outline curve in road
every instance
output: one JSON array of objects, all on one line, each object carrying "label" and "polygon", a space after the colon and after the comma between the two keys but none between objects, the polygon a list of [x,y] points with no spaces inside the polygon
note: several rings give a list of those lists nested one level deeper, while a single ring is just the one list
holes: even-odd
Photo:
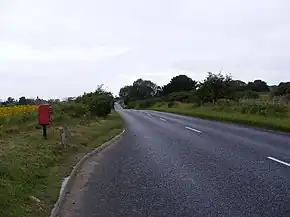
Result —
[{"label": "curve in road", "polygon": [[101,156],[95,156],[92,171],[82,189],[74,188],[82,192],[70,200],[80,201],[69,211],[63,212],[62,217],[67,216],[73,217],[118,216],[146,217],[151,216],[179,216],[184,217],[191,216],[233,216],[237,217],[256,216],[290,216],[290,137],[286,135],[248,128],[239,126],[160,112],[122,109],[117,105],[117,110],[125,121],[127,130],[122,139],[113,147],[103,152]]}]

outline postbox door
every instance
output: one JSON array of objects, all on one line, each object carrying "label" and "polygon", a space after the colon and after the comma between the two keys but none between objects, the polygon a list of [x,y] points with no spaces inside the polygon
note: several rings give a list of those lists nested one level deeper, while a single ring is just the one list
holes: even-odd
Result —
[{"label": "postbox door", "polygon": [[50,124],[50,105],[40,105],[38,109],[38,124],[42,125],[46,125]]}]

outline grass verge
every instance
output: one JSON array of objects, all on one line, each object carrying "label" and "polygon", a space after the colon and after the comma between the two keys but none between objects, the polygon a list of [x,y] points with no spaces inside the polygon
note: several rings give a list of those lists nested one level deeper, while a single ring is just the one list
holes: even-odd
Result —
[{"label": "grass verge", "polygon": [[67,148],[62,150],[59,143],[59,132],[56,125],[52,126],[48,129],[48,140],[44,140],[41,135],[41,129],[30,127],[26,131],[18,130],[17,133],[10,133],[2,132],[0,140],[0,216],[11,217],[48,217],[52,208],[58,197],[62,179],[71,173],[72,168],[81,157],[86,153],[112,138],[123,130],[123,121],[115,111],[105,119],[98,119],[87,121],[83,121],[79,119],[72,119],[67,122],[69,131],[72,133]]},{"label": "grass verge", "polygon": [[211,119],[213,120],[229,122],[242,124],[269,129],[281,131],[286,132],[290,132],[290,118],[284,118],[284,119],[272,117],[268,117],[253,115],[237,113],[231,113],[219,111],[213,111],[210,107],[184,108],[168,108],[167,106],[163,106],[159,107],[154,106],[148,109],[152,110],[172,113],[179,114],[187,116],[197,117],[205,119]]}]

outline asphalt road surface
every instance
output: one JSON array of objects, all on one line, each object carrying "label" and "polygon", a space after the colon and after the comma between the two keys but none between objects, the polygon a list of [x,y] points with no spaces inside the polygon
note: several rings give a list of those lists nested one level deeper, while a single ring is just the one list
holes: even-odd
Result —
[{"label": "asphalt road surface", "polygon": [[138,217],[168,217],[207,216],[216,217],[223,216],[240,217],[290,216],[290,139],[289,135],[253,129],[235,125],[152,111],[123,110],[117,105],[118,109],[126,124],[126,131],[123,137],[115,146],[104,152],[94,167],[86,185],[85,191],[81,196],[78,214],[72,214],[68,216],[97,217],[123,217],[127,216]]}]

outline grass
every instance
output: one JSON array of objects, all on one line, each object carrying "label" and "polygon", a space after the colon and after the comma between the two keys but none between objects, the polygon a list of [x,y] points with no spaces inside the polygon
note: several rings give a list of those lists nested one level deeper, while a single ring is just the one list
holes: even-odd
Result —
[{"label": "grass", "polygon": [[212,107],[193,107],[189,104],[184,104],[180,107],[168,108],[168,105],[154,106],[148,109],[159,111],[172,113],[179,114],[187,116],[199,117],[199,118],[216,120],[218,121],[222,121],[242,124],[269,129],[287,132],[290,132],[290,118],[265,117],[256,115],[246,114],[235,112],[214,111]]},{"label": "grass", "polygon": [[[66,149],[61,149],[59,142],[59,132],[57,128],[61,122],[54,123],[48,130],[48,140],[44,140],[41,135],[41,129],[37,129],[36,124],[28,121],[24,124],[0,127],[0,217],[45,217],[49,216],[52,208],[58,197],[62,179],[68,175],[76,163],[84,154],[97,147],[121,132],[123,126],[123,122],[117,113],[114,112],[105,119],[83,120],[79,118],[65,120],[72,135]],[[31,196],[38,198],[40,202],[31,199]]]}]

